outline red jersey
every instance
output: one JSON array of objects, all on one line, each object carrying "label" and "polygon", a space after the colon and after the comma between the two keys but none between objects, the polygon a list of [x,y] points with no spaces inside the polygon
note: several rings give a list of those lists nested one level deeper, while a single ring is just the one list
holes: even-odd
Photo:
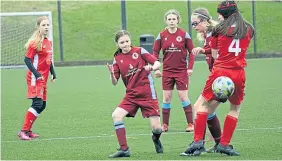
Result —
[{"label": "red jersey", "polygon": [[211,52],[211,48],[209,44],[212,36],[212,32],[209,32],[205,34],[204,37],[205,38],[204,43],[203,49],[205,50],[204,55],[205,53],[206,58],[205,58],[207,63],[209,67],[210,72],[211,71],[214,63],[214,58],[212,56]]},{"label": "red jersey", "polygon": [[114,74],[117,80],[121,75],[121,77],[126,88],[126,97],[130,99],[139,100],[148,100],[157,99],[157,97],[151,72],[146,71],[144,68],[148,63],[150,64],[154,64],[154,62],[158,60],[151,54],[143,48],[139,47],[132,47],[132,48],[129,53],[125,54],[121,52],[116,54],[114,58],[113,64]]},{"label": "red jersey", "polygon": [[252,30],[250,29],[249,28],[248,32],[244,38],[240,39],[234,39],[234,38],[219,34],[217,37],[212,37],[211,42],[210,44],[212,49],[217,49],[218,51],[218,58],[215,60],[214,67],[226,68],[239,69],[243,68],[247,65],[246,60],[246,53],[252,38]]},{"label": "red jersey", "polygon": [[[25,56],[31,59],[31,61],[35,69],[44,77],[44,81],[47,82],[50,69],[50,66],[52,62],[52,43],[48,38],[44,38],[43,42],[42,43],[42,47],[41,51],[37,51],[34,45],[31,44],[28,48]],[[36,81],[36,79],[32,72],[29,70],[28,69],[26,77],[27,81],[31,83],[31,85],[35,85]]]},{"label": "red jersey", "polygon": [[[188,33],[179,28],[178,27],[176,32],[172,34],[168,32],[168,29],[165,30],[158,34],[158,35],[154,44],[153,49],[153,53],[155,57],[159,58],[159,51],[162,50],[163,52],[163,71],[165,72],[169,72],[170,74],[179,73],[184,72],[182,71],[187,70],[187,59],[189,54],[189,57],[188,69],[193,69],[194,62],[195,56],[192,54],[190,54],[193,48],[194,48],[193,43]],[[189,53],[187,53],[187,49],[188,51]]]}]

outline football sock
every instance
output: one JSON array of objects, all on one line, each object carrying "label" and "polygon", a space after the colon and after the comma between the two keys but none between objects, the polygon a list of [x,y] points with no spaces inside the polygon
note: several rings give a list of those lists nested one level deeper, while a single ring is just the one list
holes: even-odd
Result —
[{"label": "football sock", "polygon": [[212,115],[211,113],[208,117],[208,121],[207,122],[209,130],[214,139],[215,143],[218,144],[220,142],[221,134],[222,136],[221,132],[220,123],[216,114],[214,112]]},{"label": "football sock", "polygon": [[183,110],[184,110],[187,122],[188,123],[193,123],[193,117],[192,108],[191,104],[189,100],[185,101],[183,101],[182,104]]},{"label": "football sock", "polygon": [[160,138],[162,131],[162,129],[154,129],[152,130],[153,136],[152,135],[153,140],[158,140]]},{"label": "football sock", "polygon": [[195,122],[194,137],[194,141],[197,142],[201,140],[203,140],[204,132],[206,127],[206,123],[208,118],[208,113],[206,112],[198,112],[197,115]]},{"label": "football sock", "polygon": [[169,103],[163,103],[162,108],[162,114],[163,124],[169,125],[169,121],[170,115],[171,104]]},{"label": "football sock", "polygon": [[128,147],[126,138],[126,134],[125,127],[123,121],[118,121],[120,122],[114,122],[114,123],[116,134],[120,147],[121,150],[126,150]]},{"label": "football sock", "polygon": [[222,139],[221,137],[220,143],[224,146],[230,145],[229,144],[233,134],[236,127],[236,126],[238,119],[232,116],[228,115],[227,115],[225,119],[223,130]]},{"label": "football sock", "polygon": [[30,107],[27,112],[25,116],[25,118],[24,123],[22,127],[22,131],[26,131],[26,132],[30,131],[34,122],[37,118],[39,115],[32,107]]}]

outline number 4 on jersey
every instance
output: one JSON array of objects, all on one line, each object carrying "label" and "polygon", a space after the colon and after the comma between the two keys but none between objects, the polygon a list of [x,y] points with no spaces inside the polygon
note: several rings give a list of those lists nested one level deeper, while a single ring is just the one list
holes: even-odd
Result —
[{"label": "number 4 on jersey", "polygon": [[[237,56],[239,56],[237,55],[241,52],[241,48],[239,48],[240,42],[240,40],[238,39],[233,39],[233,40],[228,48],[228,52],[234,52],[236,57]],[[235,49],[234,47],[235,45]]]}]

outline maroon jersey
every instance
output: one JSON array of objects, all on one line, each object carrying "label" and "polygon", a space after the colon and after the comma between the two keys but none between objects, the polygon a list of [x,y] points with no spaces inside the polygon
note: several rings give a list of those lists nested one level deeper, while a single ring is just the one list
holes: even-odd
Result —
[{"label": "maroon jersey", "polygon": [[187,51],[191,53],[192,49],[194,48],[193,43],[188,33],[179,28],[178,27],[176,32],[172,34],[168,32],[168,28],[160,33],[157,37],[153,47],[153,53],[156,58],[159,58],[159,51],[162,50],[163,52],[163,72],[167,72],[171,74],[183,72],[185,70],[187,70],[187,61],[188,55],[189,55],[189,58],[188,69],[193,69],[194,62],[195,56],[192,54],[188,54]]},{"label": "maroon jersey", "polygon": [[157,99],[157,96],[155,91],[153,79],[151,74],[152,73],[147,71],[143,68],[149,63],[150,64],[154,64],[154,62],[158,60],[151,54],[143,48],[139,47],[132,47],[132,48],[129,53],[123,54],[125,53],[120,52],[115,54],[114,60],[113,62],[114,74],[117,80],[121,75],[121,77],[126,88],[126,97],[130,99],[139,100],[148,100]]},{"label": "maroon jersey", "polygon": [[211,71],[214,63],[214,58],[212,56],[211,52],[211,48],[209,44],[211,39],[212,33],[213,32],[209,32],[205,34],[204,37],[205,38],[204,43],[203,49],[205,50],[204,55],[205,53],[206,58],[205,58],[208,65],[210,71]]},{"label": "maroon jersey", "polygon": [[[248,32],[244,38],[240,39],[234,39],[234,38],[219,34],[217,37],[212,37],[211,42],[210,44],[212,49],[217,49],[218,51],[218,58],[215,60],[214,67],[227,68],[238,69],[243,68],[247,65],[246,60],[246,53],[249,45],[252,38],[252,30],[250,29],[249,28]],[[229,29],[232,30],[232,27]]]}]

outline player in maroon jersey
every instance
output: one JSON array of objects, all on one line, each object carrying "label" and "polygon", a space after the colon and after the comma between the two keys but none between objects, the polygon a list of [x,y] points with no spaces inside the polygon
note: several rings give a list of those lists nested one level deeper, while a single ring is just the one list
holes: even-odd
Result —
[{"label": "player in maroon jersey", "polygon": [[[188,76],[192,75],[194,62],[194,55],[190,54],[194,46],[189,34],[177,26],[181,21],[178,11],[174,10],[168,10],[164,16],[164,20],[167,25],[166,29],[159,33],[154,44],[153,49],[153,53],[158,59],[160,50],[164,51],[163,52],[163,68],[162,75],[159,70],[155,72],[156,76],[158,77],[162,76],[163,99],[162,112],[163,125],[162,129],[164,132],[168,131],[171,103],[172,95],[175,84],[178,91],[178,95],[181,101],[183,109],[184,110],[187,122],[187,126],[186,131],[190,132],[194,130],[193,120],[192,107],[191,103],[188,97],[188,87],[189,85]],[[188,61],[188,67],[187,64],[187,58],[189,58]]]},{"label": "player in maroon jersey", "polygon": [[212,55],[218,54],[211,72],[202,93],[201,101],[202,106],[198,109],[195,124],[194,140],[183,154],[190,155],[200,155],[203,150],[204,152],[204,144],[203,137],[207,119],[209,114],[213,113],[219,102],[224,102],[228,100],[218,100],[214,95],[212,91],[212,84],[215,79],[221,76],[226,76],[232,79],[235,85],[235,91],[228,99],[230,103],[230,111],[225,119],[222,136],[219,144],[216,148],[217,151],[231,156],[241,155],[229,144],[235,129],[239,115],[240,105],[244,98],[245,76],[244,68],[246,65],[246,53],[251,40],[254,34],[254,28],[247,22],[243,18],[238,10],[237,5],[234,1],[228,0],[220,3],[217,8],[219,15],[223,20],[212,29],[212,38],[210,44],[212,51]]},{"label": "player in maroon jersey", "polygon": [[25,116],[24,123],[21,130],[18,134],[19,138],[23,140],[30,140],[39,137],[39,135],[32,132],[31,129],[33,124],[37,118],[42,112],[46,108],[47,92],[47,83],[49,72],[51,73],[51,82],[55,82],[56,76],[52,61],[52,43],[47,37],[49,32],[50,22],[46,16],[37,18],[36,29],[31,37],[28,41],[25,46],[27,50],[24,60],[28,68],[26,78],[28,90],[27,93],[27,98],[32,99],[32,103]]},{"label": "player in maroon jersey", "polygon": [[108,67],[111,77],[110,77],[113,85],[117,84],[120,76],[126,88],[126,92],[125,96],[118,106],[112,114],[112,116],[120,148],[117,152],[109,156],[110,158],[123,157],[129,157],[131,154],[129,148],[127,144],[125,128],[123,121],[124,117],[134,117],[140,107],[143,117],[150,119],[152,130],[152,139],[157,153],[163,153],[162,145],[159,139],[162,133],[161,126],[159,108],[157,96],[155,89],[151,71],[155,71],[159,69],[161,65],[159,61],[151,54],[147,52],[144,48],[131,46],[131,41],[129,32],[122,30],[118,31],[115,37],[115,41],[118,45],[118,49],[114,55],[114,60],[112,65],[108,65]]},{"label": "player in maroon jersey", "polygon": [[[192,27],[198,32],[197,37],[199,41],[204,41],[204,43],[203,47],[197,47],[192,50],[192,54],[196,55],[200,53],[205,55],[209,70],[211,71],[213,66],[214,60],[211,53],[211,48],[209,44],[212,34],[212,28],[218,23],[215,21],[213,21],[210,15],[208,10],[204,8],[199,8],[195,10],[194,10],[191,16]],[[209,130],[212,136],[212,138],[215,142],[215,146],[214,146],[206,151],[209,152],[215,152],[216,146],[219,144],[221,136],[221,130],[219,121],[217,116],[215,112],[211,114],[209,114],[207,123],[208,125]],[[201,95],[198,100],[200,100],[195,102],[194,106],[194,110],[197,111],[201,105]]]}]

